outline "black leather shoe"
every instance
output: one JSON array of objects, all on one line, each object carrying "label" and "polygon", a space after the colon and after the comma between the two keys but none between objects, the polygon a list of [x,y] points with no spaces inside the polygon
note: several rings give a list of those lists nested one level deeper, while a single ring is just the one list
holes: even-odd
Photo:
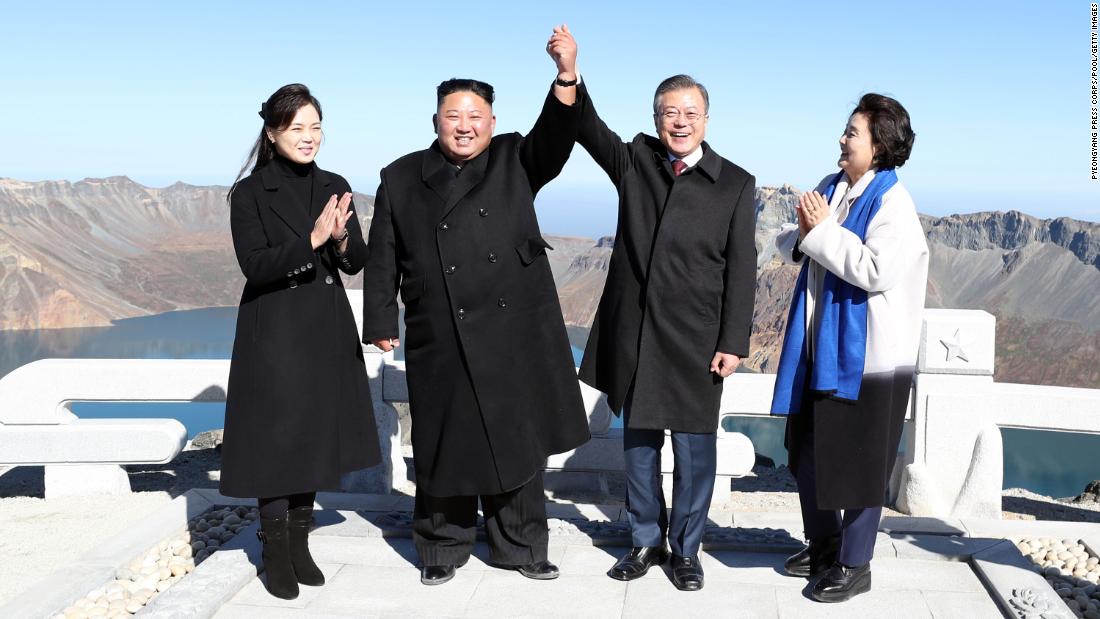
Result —
[{"label": "black leather shoe", "polygon": [[537,580],[550,580],[558,578],[560,574],[558,567],[547,561],[541,561],[532,564],[515,566],[515,569],[519,571],[525,577]]},{"label": "black leather shoe", "polygon": [[697,591],[703,588],[704,582],[704,576],[702,567],[697,557],[684,557],[672,555],[672,582],[679,590],[686,591]]},{"label": "black leather shoe", "polygon": [[810,539],[806,548],[787,559],[784,565],[786,573],[792,576],[808,578],[826,572],[838,558],[841,536],[831,536],[826,538],[816,540]]},{"label": "black leather shoe", "polygon": [[622,581],[630,581],[644,576],[651,567],[661,565],[668,559],[668,551],[662,546],[660,547],[634,547],[607,572],[608,577]]},{"label": "black leather shoe", "polygon": [[421,569],[421,583],[425,585],[437,585],[445,583],[452,579],[455,575],[456,571],[456,566],[452,565],[444,565],[440,566],[423,566]]},{"label": "black leather shoe", "polygon": [[815,585],[811,593],[812,598],[821,602],[842,602],[862,593],[869,591],[871,587],[871,575],[869,563],[860,567],[850,568],[837,562],[826,572],[824,577]]}]

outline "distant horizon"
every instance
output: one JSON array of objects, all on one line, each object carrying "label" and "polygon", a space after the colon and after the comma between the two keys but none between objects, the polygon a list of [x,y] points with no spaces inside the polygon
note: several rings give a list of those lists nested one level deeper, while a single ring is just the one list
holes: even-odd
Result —
[{"label": "distant horizon", "polygon": [[[555,190],[553,181],[536,198],[536,210],[541,227],[546,234],[558,236],[598,239],[602,237],[613,237],[616,229],[617,197],[612,187],[583,189],[573,188]],[[223,188],[228,190],[229,183],[196,183],[180,179],[162,184],[146,183],[127,174],[111,174],[106,176],[86,176],[79,178],[25,179],[0,176],[0,180],[7,180],[30,183],[57,182],[75,183],[113,178],[125,178],[144,187],[152,189],[164,189],[177,184],[193,187]],[[1044,221],[1066,218],[1090,224],[1100,225],[1100,220],[1089,219],[1067,215],[1044,216],[1019,208],[978,208],[974,210],[958,210],[939,212],[932,212],[922,207],[922,201],[916,198],[918,214],[937,218],[980,214],[1017,212]],[[758,184],[757,188],[778,188],[789,186],[798,191],[807,191],[792,182],[777,184]],[[561,216],[562,211],[585,213],[579,220],[569,220]],[[354,187],[352,191],[373,197],[374,191],[363,191]],[[604,222],[608,226],[602,230],[594,227]],[[602,210],[597,217],[593,215],[593,208]]]}]

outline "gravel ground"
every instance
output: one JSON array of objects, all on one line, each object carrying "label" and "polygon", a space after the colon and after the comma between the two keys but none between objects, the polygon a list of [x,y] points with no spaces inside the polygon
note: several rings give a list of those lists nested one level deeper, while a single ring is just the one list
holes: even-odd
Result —
[{"label": "gravel ground", "polygon": [[[214,448],[189,446],[173,462],[163,465],[126,467],[134,493],[126,496],[88,497],[44,500],[43,495],[43,475],[41,467],[0,468],[0,558],[0,606],[70,560],[80,556],[190,488],[217,488],[221,458]],[[799,508],[793,479],[787,467],[756,466],[753,476],[733,480],[730,505],[733,511],[774,511],[797,512]],[[1027,520],[1037,519],[1100,522],[1100,502],[1074,503],[1069,500],[1057,500],[1018,488],[1004,491],[1003,518]],[[588,502],[621,503],[623,481],[612,476],[609,485],[611,496],[554,496],[558,499]],[[887,508],[886,515],[898,514]]]}]

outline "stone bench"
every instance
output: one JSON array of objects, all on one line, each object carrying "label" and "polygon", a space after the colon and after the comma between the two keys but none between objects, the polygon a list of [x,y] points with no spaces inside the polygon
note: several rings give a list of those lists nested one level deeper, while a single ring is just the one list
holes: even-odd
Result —
[{"label": "stone bench", "polygon": [[70,410],[73,401],[158,402],[225,401],[229,361],[223,360],[107,359],[46,359],[27,364],[0,378],[0,466],[44,465],[46,497],[130,492],[129,480],[121,464],[157,464],[170,462],[186,445],[186,429],[175,419],[78,419]]}]

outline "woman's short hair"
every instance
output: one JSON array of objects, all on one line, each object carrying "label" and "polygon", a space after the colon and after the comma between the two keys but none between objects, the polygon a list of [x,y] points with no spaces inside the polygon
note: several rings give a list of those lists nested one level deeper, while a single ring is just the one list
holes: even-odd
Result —
[{"label": "woman's short hair", "polygon": [[451,78],[440,83],[437,88],[437,107],[442,104],[445,98],[449,95],[458,92],[470,92],[480,97],[487,102],[491,107],[494,102],[495,96],[493,87],[488,83],[472,79],[464,78]]},{"label": "woman's short hair", "polygon": [[862,96],[852,115],[859,113],[865,115],[868,121],[875,153],[873,164],[877,169],[886,169],[900,167],[909,159],[915,138],[915,134],[911,127],[909,115],[903,106],[896,100],[890,97],[875,93],[868,93]]}]

